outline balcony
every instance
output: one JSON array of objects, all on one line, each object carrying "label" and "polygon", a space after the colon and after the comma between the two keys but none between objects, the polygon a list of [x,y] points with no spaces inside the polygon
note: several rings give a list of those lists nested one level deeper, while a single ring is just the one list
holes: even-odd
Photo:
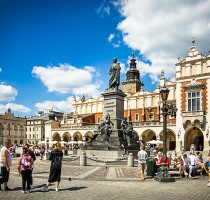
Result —
[{"label": "balcony", "polygon": [[193,125],[195,121],[199,121],[201,125],[203,124],[205,119],[205,115],[204,111],[184,111],[186,112],[182,112],[183,124],[185,125],[187,121],[190,121]]}]

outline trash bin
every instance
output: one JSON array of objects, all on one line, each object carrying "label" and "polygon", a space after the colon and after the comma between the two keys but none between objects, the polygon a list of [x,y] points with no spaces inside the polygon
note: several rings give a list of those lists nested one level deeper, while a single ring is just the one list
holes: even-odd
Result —
[{"label": "trash bin", "polygon": [[64,155],[68,155],[68,149],[64,149]]},{"label": "trash bin", "polygon": [[155,159],[151,157],[150,157],[147,163],[147,176],[149,176],[154,177],[155,171]]}]

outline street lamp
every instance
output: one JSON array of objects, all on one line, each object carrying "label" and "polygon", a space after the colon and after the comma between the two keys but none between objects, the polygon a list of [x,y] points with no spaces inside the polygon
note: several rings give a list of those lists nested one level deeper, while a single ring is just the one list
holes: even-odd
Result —
[{"label": "street lamp", "polygon": [[163,104],[161,109],[162,113],[161,114],[163,117],[163,161],[160,173],[159,172],[159,177],[157,177],[157,180],[161,182],[174,182],[175,180],[175,179],[168,176],[168,167],[166,162],[167,158],[167,148],[166,150],[167,138],[166,132],[167,130],[167,116],[170,115],[173,117],[176,117],[176,113],[178,109],[177,110],[176,106],[170,103],[167,106],[166,102],[168,98],[169,93],[169,89],[164,86],[160,91],[161,97]]},{"label": "street lamp", "polygon": [[[160,91],[162,102],[163,100],[163,105],[161,109],[162,110],[163,120],[163,162],[165,165],[166,161],[167,154],[166,145],[166,138],[167,122],[168,108],[166,104],[167,99],[169,94],[169,89],[164,86],[165,87],[160,90]],[[169,108],[171,108],[171,104],[169,104]]]}]

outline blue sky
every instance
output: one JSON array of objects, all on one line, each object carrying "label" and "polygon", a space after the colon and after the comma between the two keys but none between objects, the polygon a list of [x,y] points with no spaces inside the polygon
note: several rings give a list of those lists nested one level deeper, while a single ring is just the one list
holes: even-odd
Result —
[{"label": "blue sky", "polygon": [[[161,69],[165,69],[166,78],[174,80],[175,74],[175,69],[174,65],[178,56],[182,57],[186,56],[191,46],[192,37],[196,38],[196,46],[201,53],[207,53],[209,45],[209,14],[208,9],[210,5],[209,0],[199,2],[192,0],[184,3],[180,1],[171,1],[166,3],[162,0],[151,1],[141,0],[131,0],[127,1],[121,0],[49,0],[0,0],[0,107],[0,114],[10,107],[16,115],[25,116],[33,115],[40,110],[53,108],[63,112],[71,112],[72,106],[72,97],[75,93],[78,99],[83,93],[87,97],[92,96],[96,99],[108,86],[108,71],[114,56],[121,64],[121,80],[125,80],[125,74],[128,67],[129,57],[134,49],[142,79],[145,85],[145,90],[151,91],[157,86]],[[188,12],[192,9],[193,13]]]}]

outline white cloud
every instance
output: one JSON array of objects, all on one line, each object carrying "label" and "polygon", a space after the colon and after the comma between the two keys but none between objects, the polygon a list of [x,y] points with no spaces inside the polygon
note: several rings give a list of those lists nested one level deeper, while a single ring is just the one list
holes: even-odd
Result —
[{"label": "white cloud", "polygon": [[37,109],[42,111],[43,110],[50,109],[54,108],[52,109],[56,111],[66,112],[68,113],[72,111],[72,109],[73,97],[69,97],[64,101],[49,101],[49,100],[34,104]]},{"label": "white cloud", "polygon": [[103,17],[104,17],[104,14],[109,15],[110,15],[110,6],[109,6],[107,1],[105,0],[103,0],[101,4],[96,10],[97,13],[102,15],[100,16]]},{"label": "white cloud", "polygon": [[82,95],[82,94],[94,97],[94,98],[98,98],[96,97],[100,96],[100,93],[98,89],[99,89],[101,84],[102,84],[102,81],[98,81],[94,84],[90,84],[84,85],[80,87],[73,89],[72,92],[76,95]]},{"label": "white cloud", "polygon": [[82,86],[84,89],[85,87],[90,89],[91,90],[87,90],[83,93],[91,95],[94,93],[98,93],[98,90],[97,90],[100,86],[101,82],[98,82],[95,78],[99,77],[99,73],[96,71],[94,67],[90,66],[85,66],[83,69],[77,68],[68,64],[61,64],[57,67],[58,66],[49,66],[45,67],[41,66],[34,66],[33,69],[32,74],[35,74],[42,82],[48,89],[49,92],[56,92],[65,94],[66,93],[75,93],[79,94],[81,90]]},{"label": "white cloud", "polygon": [[6,104],[0,104],[0,113],[3,113],[10,108],[12,112],[15,111],[24,113],[28,113],[31,112],[31,109],[28,108],[20,104],[10,103]]},{"label": "white cloud", "polygon": [[113,33],[109,35],[108,40],[110,43],[112,41],[115,35],[114,33]]},{"label": "white cloud", "polygon": [[120,46],[120,42],[118,40],[118,43],[114,43],[112,44],[114,48],[119,48]]},{"label": "white cloud", "polygon": [[9,101],[7,102],[12,101],[14,101],[16,96],[17,96],[18,93],[16,89],[8,85],[0,85],[0,101]]},{"label": "white cloud", "polygon": [[112,5],[120,6],[119,10],[124,17],[124,20],[119,23],[117,29],[122,32],[124,42],[131,48],[135,50],[139,50],[144,57],[152,62],[152,66],[141,63],[140,74],[148,73],[150,77],[157,81],[157,75],[158,77],[163,69],[167,78],[171,78],[175,76],[175,65],[178,56],[185,58],[192,44],[191,41],[193,37],[195,37],[197,49],[203,51],[200,53],[206,53],[209,49],[210,43],[209,39],[210,25],[209,19],[210,15],[209,9],[210,5],[210,0],[196,1],[197,0],[186,1],[180,0],[172,1],[158,0],[152,1],[144,0],[138,1],[140,0],[119,0],[118,3]]},{"label": "white cloud", "polygon": [[108,6],[106,7],[104,7],[104,11],[108,16],[110,13],[110,7]]},{"label": "white cloud", "polygon": [[2,68],[0,66],[0,72],[2,72]]},{"label": "white cloud", "polygon": [[130,67],[126,68],[125,63],[120,63],[121,70],[119,71],[123,74],[127,74],[125,73],[127,72],[129,68]]}]

